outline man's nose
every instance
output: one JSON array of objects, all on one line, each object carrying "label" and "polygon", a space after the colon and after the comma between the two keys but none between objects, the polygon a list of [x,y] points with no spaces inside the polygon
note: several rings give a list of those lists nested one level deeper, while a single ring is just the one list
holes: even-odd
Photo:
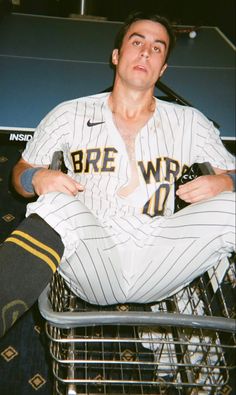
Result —
[{"label": "man's nose", "polygon": [[141,54],[142,57],[148,58],[150,56],[150,52],[151,50],[148,46],[144,46],[142,49]]}]

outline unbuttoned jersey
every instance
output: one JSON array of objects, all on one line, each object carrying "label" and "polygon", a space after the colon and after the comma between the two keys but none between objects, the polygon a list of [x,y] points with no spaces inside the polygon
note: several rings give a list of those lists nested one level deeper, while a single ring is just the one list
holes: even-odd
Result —
[{"label": "unbuttoned jersey", "polygon": [[138,175],[139,184],[132,190],[128,196],[122,196],[119,192],[123,187],[129,185],[131,173],[130,161],[126,146],[113,120],[112,113],[108,105],[109,92],[62,102],[42,120],[36,129],[33,138],[28,143],[22,155],[24,160],[37,166],[50,164],[54,151],[63,151],[64,161],[68,171],[68,175],[84,186],[84,191],[78,193],[78,198],[99,218],[130,215],[142,213],[152,216],[161,216],[173,212],[174,202],[174,182],[195,162],[210,162],[212,166],[222,169],[234,169],[234,158],[225,148],[221,141],[219,132],[209,120],[200,112],[194,108],[180,105],[156,99],[156,108],[154,114],[138,133],[135,139],[135,159]]}]

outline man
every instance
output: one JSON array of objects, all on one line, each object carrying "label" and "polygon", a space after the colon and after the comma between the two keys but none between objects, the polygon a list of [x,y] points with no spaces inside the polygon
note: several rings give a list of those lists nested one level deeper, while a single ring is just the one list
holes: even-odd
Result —
[{"label": "man", "polygon": [[[10,313],[18,316],[34,302],[57,268],[77,295],[90,302],[102,305],[127,302],[148,302],[160,300],[174,293],[233,251],[235,239],[234,216],[234,175],[226,173],[234,168],[234,159],[225,149],[214,126],[198,110],[161,101],[153,96],[155,84],[167,69],[167,60],[174,43],[174,36],[168,23],[164,18],[137,13],[129,18],[118,35],[112,55],[112,62],[115,68],[114,88],[111,92],[62,103],[49,113],[36,129],[34,137],[28,144],[13,172],[13,180],[16,190],[25,197],[39,196],[37,201],[28,205],[26,218],[5,242],[2,248],[1,259],[2,282],[5,287],[1,286],[3,319],[2,332],[12,325]],[[183,200],[191,205],[174,214],[174,182],[192,163],[210,161],[216,175],[202,176],[180,187],[175,193]],[[48,169],[54,153],[62,149],[68,173]]]}]

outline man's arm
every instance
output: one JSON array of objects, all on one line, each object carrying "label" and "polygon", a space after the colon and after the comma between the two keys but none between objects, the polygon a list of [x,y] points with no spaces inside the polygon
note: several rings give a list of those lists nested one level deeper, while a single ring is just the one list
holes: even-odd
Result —
[{"label": "man's arm", "polygon": [[[65,193],[71,195],[76,195],[79,191],[83,191],[83,187],[69,176],[59,171],[48,169],[48,166],[43,166],[33,165],[27,162],[22,158],[18,162],[13,169],[12,179],[13,185],[18,193],[26,198],[30,198],[36,195],[41,195],[50,192],[54,192],[56,191]],[[27,191],[26,184],[25,180],[27,180],[27,184],[32,186],[32,192]],[[31,171],[36,168],[39,169],[35,172]]]},{"label": "man's arm", "polygon": [[226,174],[235,172],[233,171],[226,171],[222,169],[214,168],[215,175],[204,175],[197,178],[185,184],[180,185],[176,193],[179,197],[181,199],[188,203],[195,203],[215,196],[222,192],[227,191],[234,191],[234,183],[231,177]]}]

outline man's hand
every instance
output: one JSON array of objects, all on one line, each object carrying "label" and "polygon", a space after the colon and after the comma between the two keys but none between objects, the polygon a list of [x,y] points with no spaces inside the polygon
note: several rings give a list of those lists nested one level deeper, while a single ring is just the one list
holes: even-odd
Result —
[{"label": "man's hand", "polygon": [[69,195],[75,196],[79,192],[84,190],[83,186],[74,180],[69,176],[65,174],[60,171],[52,170],[43,168],[35,173],[32,180],[32,184],[34,188],[36,194],[39,196],[47,193],[56,191],[65,193]]},{"label": "man's hand", "polygon": [[[66,174],[60,171],[48,169],[48,167],[44,166],[37,165],[33,165],[27,162],[21,157],[15,166],[14,166],[12,174],[12,181],[16,191],[21,195],[27,198],[32,198],[35,194],[40,195],[50,192],[62,192],[74,196],[79,192],[85,190],[81,185]],[[21,183],[21,176],[24,171],[28,169],[35,167],[42,167],[32,176],[32,185],[36,193],[30,193],[25,190]]]},{"label": "man's hand", "polygon": [[232,182],[230,178],[225,174],[220,173],[222,174],[208,175],[201,176],[185,184],[179,186],[178,190],[176,191],[176,195],[181,199],[188,203],[195,203],[215,196],[224,191],[232,191]]}]

